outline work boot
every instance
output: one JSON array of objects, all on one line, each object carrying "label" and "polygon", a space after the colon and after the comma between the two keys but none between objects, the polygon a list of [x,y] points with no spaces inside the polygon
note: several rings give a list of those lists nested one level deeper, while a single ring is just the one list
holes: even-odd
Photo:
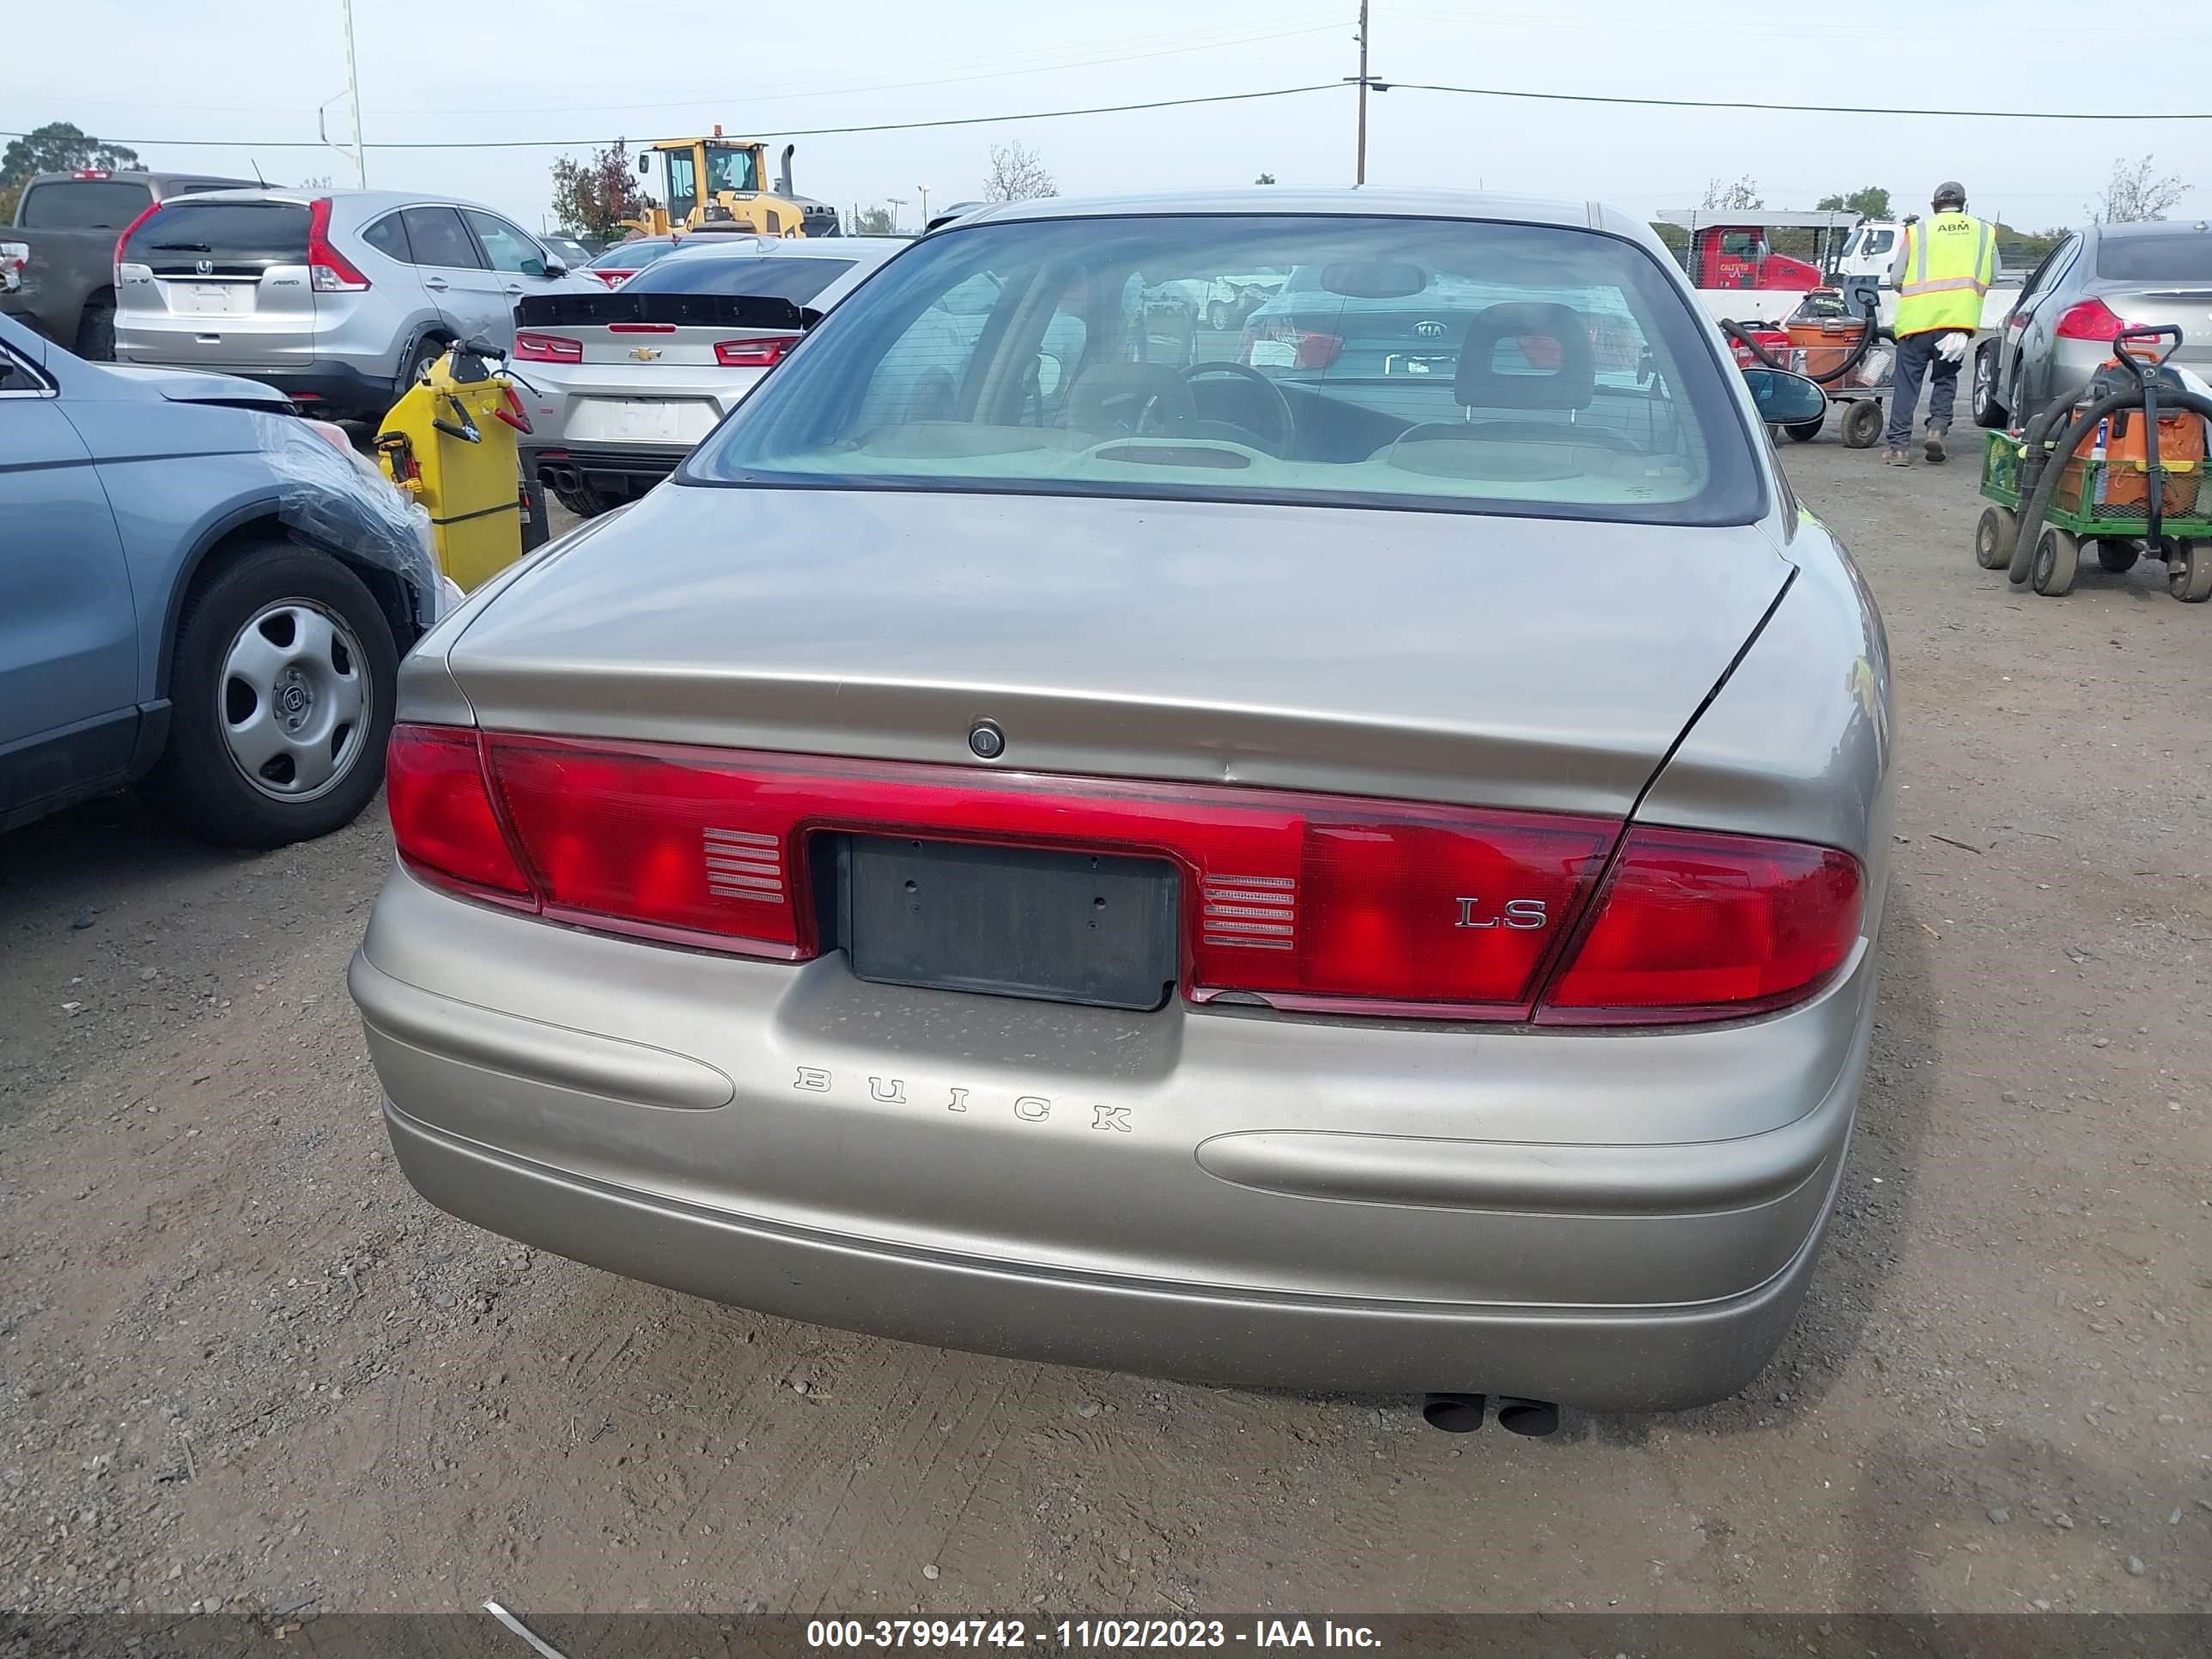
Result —
[{"label": "work boot", "polygon": [[1884,463],[1889,466],[1906,467],[1911,464],[1906,451],[1902,447],[1894,446],[1886,448],[1883,458]]},{"label": "work boot", "polygon": [[1947,458],[1944,441],[1947,428],[1930,425],[1926,433],[1924,452],[1927,460],[1931,463],[1943,463]]}]

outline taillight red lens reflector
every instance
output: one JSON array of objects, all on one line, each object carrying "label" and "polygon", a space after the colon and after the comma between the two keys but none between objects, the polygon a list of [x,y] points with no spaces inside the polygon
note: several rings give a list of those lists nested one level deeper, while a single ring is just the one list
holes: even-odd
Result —
[{"label": "taillight red lens reflector", "polygon": [[[1863,925],[1864,871],[1850,854],[1806,843],[1651,827],[1621,832],[1616,821],[1202,784],[1117,780],[401,726],[392,740],[389,801],[402,859],[422,878],[582,927],[792,961],[822,949],[810,861],[825,833],[884,834],[1163,858],[1183,872],[1183,994],[1199,1003],[1241,994],[1290,1011],[1574,1024],[1647,1024],[1735,1018],[1771,1011],[1814,994],[1850,961]],[[1603,890],[1591,893],[1620,839]]]},{"label": "taillight red lens reflector", "polygon": [[513,356],[516,361],[578,363],[583,359],[583,343],[575,338],[520,330],[516,334]]},{"label": "taillight red lens reflector", "polygon": [[1859,862],[1844,852],[1806,843],[1646,827],[1631,830],[1580,947],[1544,997],[1539,1019],[1571,1023],[1647,1023],[1751,1014],[1811,994],[1847,962],[1861,933],[1863,876]]},{"label": "taillight red lens reflector", "polygon": [[395,727],[387,750],[386,794],[394,836],[402,860],[424,878],[507,902],[536,908],[530,884],[516,864],[487,790],[477,733],[472,730],[404,725]]},{"label": "taillight red lens reflector", "polygon": [[2054,328],[2057,337],[2102,343],[2112,341],[2129,325],[2100,299],[2088,298],[2075,303],[2060,316]]},{"label": "taillight red lens reflector", "polygon": [[1564,933],[1618,831],[1613,822],[1201,785],[1098,780],[639,744],[600,744],[490,733],[485,739],[489,771],[549,915],[662,936],[708,937],[752,952],[797,958],[817,949],[806,868],[809,837],[819,831],[901,834],[1166,857],[1186,872],[1188,994],[1200,1001],[1225,992],[1256,992],[1281,1006],[1377,1005],[1436,1013],[1525,1010],[1538,970]]},{"label": "taillight red lens reflector", "polygon": [[718,343],[714,348],[718,365],[727,367],[774,367],[802,337],[795,335],[763,337]]}]

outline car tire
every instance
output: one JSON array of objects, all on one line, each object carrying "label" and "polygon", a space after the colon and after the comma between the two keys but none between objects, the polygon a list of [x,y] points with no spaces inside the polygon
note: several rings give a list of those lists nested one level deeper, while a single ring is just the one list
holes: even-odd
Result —
[{"label": "car tire", "polygon": [[1987,571],[2008,568],[2018,531],[2017,513],[2002,506],[1993,505],[1984,508],[1976,527],[1974,548],[1978,565]]},{"label": "car tire", "polygon": [[1996,380],[2000,368],[1998,348],[1996,342],[1987,342],[1977,351],[1972,393],[1972,416],[1978,426],[1986,429],[2002,429],[2007,424],[2008,415],[2005,404],[1997,394]]},{"label": "car tire", "polygon": [[438,336],[429,335],[418,341],[410,354],[395,390],[395,403],[416,384],[429,364],[446,353],[450,343]]},{"label": "car tire", "polygon": [[187,832],[219,845],[264,849],[327,835],[355,819],[380,788],[396,700],[398,651],[386,613],[358,575],[336,559],[271,536],[198,582],[185,601],[172,651],[169,728],[166,749],[145,783],[149,793]]},{"label": "car tire", "polygon": [[2123,574],[2134,568],[2142,556],[2142,549],[2135,543],[2124,538],[2100,537],[2096,539],[2096,550],[2100,565],[2105,571],[2114,574]]},{"label": "car tire", "polygon": [[1210,330],[1218,332],[1227,331],[1231,325],[1229,307],[1224,302],[1216,300],[1208,306],[1207,320]]},{"label": "car tire", "polygon": [[82,313],[75,345],[76,355],[88,361],[110,362],[114,361],[115,323],[115,307],[111,301],[88,303]]},{"label": "car tire", "polygon": [[1784,425],[1783,429],[1792,441],[1800,443],[1812,442],[1819,436],[1825,425],[1825,414],[1821,418]]},{"label": "car tire", "polygon": [[571,514],[580,519],[588,519],[602,514],[619,504],[617,499],[586,485],[570,489],[556,489],[553,492],[556,500]]},{"label": "car tire", "polygon": [[2046,597],[2063,597],[2072,590],[2078,568],[2081,541],[2071,532],[2054,527],[2044,529],[2038,542],[2031,569],[2031,584],[2035,593]]}]

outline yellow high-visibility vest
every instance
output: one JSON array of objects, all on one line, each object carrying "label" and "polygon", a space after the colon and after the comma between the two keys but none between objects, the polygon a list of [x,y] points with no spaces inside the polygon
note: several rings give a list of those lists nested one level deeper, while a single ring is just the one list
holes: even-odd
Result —
[{"label": "yellow high-visibility vest", "polygon": [[1905,228],[1905,244],[1893,331],[1899,337],[1935,331],[1975,330],[1980,325],[1984,299],[1996,275],[1994,227],[1963,212],[1942,212]]}]

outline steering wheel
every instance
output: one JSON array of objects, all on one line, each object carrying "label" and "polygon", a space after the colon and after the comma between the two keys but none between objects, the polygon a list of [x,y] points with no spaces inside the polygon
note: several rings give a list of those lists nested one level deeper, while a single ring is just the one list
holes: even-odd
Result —
[{"label": "steering wheel", "polygon": [[1291,406],[1277,383],[1251,367],[1229,361],[1209,361],[1193,364],[1181,371],[1186,383],[1193,383],[1207,375],[1227,375],[1262,388],[1279,434],[1270,441],[1264,432],[1239,422],[1224,422],[1263,440],[1260,447],[1279,458],[1291,447],[1297,438],[1296,417]]}]

